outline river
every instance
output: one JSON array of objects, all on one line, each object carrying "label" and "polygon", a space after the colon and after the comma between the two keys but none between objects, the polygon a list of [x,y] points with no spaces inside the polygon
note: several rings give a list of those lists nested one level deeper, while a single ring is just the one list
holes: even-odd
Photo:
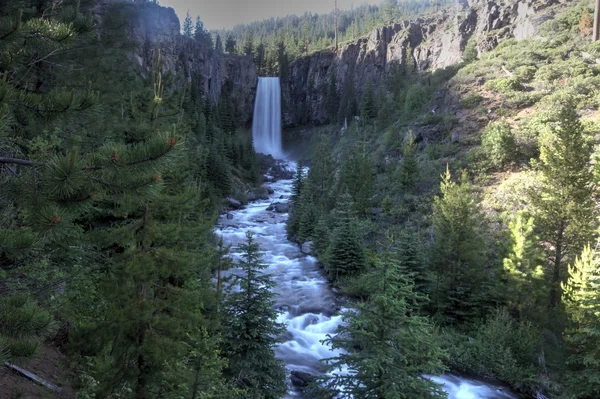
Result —
[{"label": "river", "polygon": [[[299,371],[318,375],[322,373],[321,359],[336,355],[329,348],[321,343],[327,334],[334,334],[341,321],[339,300],[330,287],[315,258],[304,254],[296,244],[287,240],[285,225],[288,214],[267,210],[273,202],[287,203],[291,194],[292,180],[281,180],[267,184],[274,192],[269,199],[249,203],[245,208],[230,212],[231,220],[225,215],[220,216],[215,232],[222,237],[226,245],[231,245],[231,256],[235,261],[240,255],[235,247],[244,242],[248,231],[253,232],[263,254],[263,260],[268,266],[265,272],[272,275],[275,281],[276,307],[281,310],[279,321],[286,324],[287,331],[276,351],[277,357],[283,360],[288,371]],[[449,399],[497,399],[518,398],[500,387],[452,375],[429,377],[442,385],[449,394]],[[302,394],[291,384],[287,398],[303,398]],[[232,269],[225,273],[236,273],[240,270]]]}]

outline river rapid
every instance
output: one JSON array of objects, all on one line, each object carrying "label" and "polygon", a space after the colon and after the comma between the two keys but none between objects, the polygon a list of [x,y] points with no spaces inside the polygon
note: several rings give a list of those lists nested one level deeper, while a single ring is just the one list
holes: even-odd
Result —
[{"label": "river rapid", "polygon": [[[342,320],[340,314],[341,304],[337,296],[332,290],[314,257],[303,254],[297,245],[287,240],[285,226],[288,214],[267,210],[273,202],[287,203],[291,194],[292,180],[280,180],[266,185],[274,191],[267,200],[261,200],[250,203],[242,209],[231,211],[229,218],[222,214],[215,229],[216,234],[222,237],[225,244],[231,246],[230,256],[235,260],[241,256],[236,247],[245,240],[247,231],[253,232],[262,250],[263,260],[268,266],[265,272],[272,275],[276,284],[274,289],[277,309],[281,311],[279,321],[287,325],[287,331],[276,350],[276,355],[284,362],[288,372],[296,371],[317,375],[322,374],[321,359],[336,356],[329,347],[321,343],[329,333],[334,335]],[[500,387],[452,375],[428,377],[442,385],[449,395],[449,399],[514,399],[518,398]],[[304,398],[300,390],[290,383],[287,398]],[[239,269],[234,268],[224,273],[225,275],[239,273]],[[292,162],[286,166],[291,169],[296,167]]]}]

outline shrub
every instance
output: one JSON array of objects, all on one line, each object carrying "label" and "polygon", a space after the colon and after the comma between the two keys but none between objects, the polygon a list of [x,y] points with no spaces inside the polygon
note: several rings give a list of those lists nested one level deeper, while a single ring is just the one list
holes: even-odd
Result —
[{"label": "shrub", "polygon": [[474,93],[469,93],[464,97],[460,100],[459,105],[461,108],[466,109],[472,109],[476,108],[483,100],[485,98],[478,94]]},{"label": "shrub", "polygon": [[516,76],[506,78],[502,79],[495,79],[491,80],[486,83],[486,87],[490,90],[494,91],[498,93],[509,93],[515,91],[519,91],[523,90],[523,86],[522,86],[520,78]]},{"label": "shrub", "polygon": [[[534,382],[537,378],[537,351],[540,346],[539,332],[529,324],[516,322],[505,310],[499,310],[483,324],[478,326],[474,332],[473,342],[456,342],[452,345],[450,357],[457,364],[453,365],[460,370],[476,374],[481,377],[500,380],[514,387],[524,388],[522,383],[530,383],[531,387],[524,387],[529,394],[535,392]],[[448,341],[458,341],[459,337],[449,337]]]},{"label": "shrub", "polygon": [[412,114],[420,110],[428,99],[427,92],[424,87],[418,84],[414,84],[409,87],[406,93],[405,108],[406,114]]},{"label": "shrub", "polygon": [[506,122],[490,123],[483,132],[482,141],[482,147],[490,162],[493,166],[502,167],[511,162],[516,161],[516,144],[515,137],[510,126]]}]

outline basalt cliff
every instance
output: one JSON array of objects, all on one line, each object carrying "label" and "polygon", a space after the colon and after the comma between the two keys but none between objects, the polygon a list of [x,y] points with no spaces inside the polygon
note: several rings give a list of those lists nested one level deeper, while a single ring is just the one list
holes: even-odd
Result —
[{"label": "basalt cliff", "polygon": [[457,64],[462,61],[468,42],[472,40],[478,54],[494,49],[501,41],[508,38],[525,39],[533,36],[541,23],[552,18],[561,7],[571,0],[459,0],[455,6],[431,15],[407,20],[395,24],[374,29],[369,36],[341,45],[338,51],[321,51],[297,60],[292,64],[287,78],[282,82],[284,101],[284,125],[291,126],[305,124],[322,124],[327,122],[326,103],[328,88],[333,73],[335,72],[338,95],[351,70],[356,93],[360,97],[362,90],[369,81],[378,86],[383,77],[393,74],[398,68],[407,63],[407,46],[411,49],[412,62],[421,72],[432,71]]}]

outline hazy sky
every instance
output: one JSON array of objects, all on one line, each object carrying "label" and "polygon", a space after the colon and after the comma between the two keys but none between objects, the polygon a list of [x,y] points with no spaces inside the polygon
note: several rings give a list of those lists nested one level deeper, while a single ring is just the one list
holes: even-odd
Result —
[{"label": "hazy sky", "polygon": [[[254,21],[272,17],[284,16],[290,14],[302,14],[306,11],[317,13],[327,13],[334,9],[334,0],[159,0],[161,5],[174,8],[182,23],[188,9],[194,20],[198,14],[208,29],[232,28],[236,24]],[[382,0],[338,0],[338,8],[343,9],[350,9],[353,5],[356,6],[367,3],[374,4],[379,4]]]}]

